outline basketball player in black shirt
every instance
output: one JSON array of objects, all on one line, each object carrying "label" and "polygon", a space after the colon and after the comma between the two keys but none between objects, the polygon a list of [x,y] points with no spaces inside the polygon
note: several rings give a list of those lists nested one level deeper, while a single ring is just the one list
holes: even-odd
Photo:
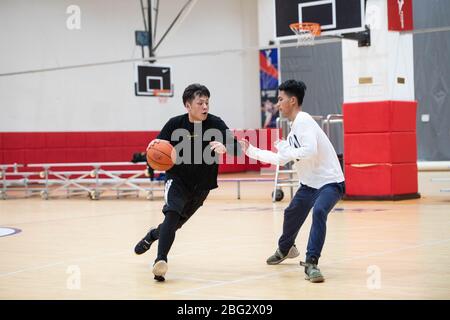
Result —
[{"label": "basketball player in black shirt", "polygon": [[200,208],[207,197],[211,189],[217,188],[218,162],[218,155],[226,152],[236,155],[241,155],[241,147],[222,119],[209,113],[209,101],[210,93],[206,86],[198,84],[190,84],[183,93],[183,103],[188,113],[170,119],[165,125],[155,140],[150,143],[147,149],[156,141],[161,140],[169,141],[174,147],[177,153],[177,159],[175,165],[166,172],[165,193],[165,204],[162,210],[165,216],[164,221],[156,228],[152,228],[146,235],[135,247],[135,253],[139,255],[147,251],[155,240],[159,240],[157,257],[153,266],[154,279],[158,281],[164,281],[168,267],[167,262],[167,256],[175,238],[175,232]]}]

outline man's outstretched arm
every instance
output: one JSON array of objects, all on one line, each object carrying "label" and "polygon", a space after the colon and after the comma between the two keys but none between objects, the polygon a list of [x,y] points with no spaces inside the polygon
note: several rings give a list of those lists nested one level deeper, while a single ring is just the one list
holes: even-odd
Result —
[{"label": "man's outstretched arm", "polygon": [[256,147],[250,144],[248,140],[242,139],[238,142],[241,144],[242,150],[244,150],[247,156],[254,159],[267,163],[278,165],[284,165],[290,161],[295,160],[278,153],[267,150],[263,150]]}]

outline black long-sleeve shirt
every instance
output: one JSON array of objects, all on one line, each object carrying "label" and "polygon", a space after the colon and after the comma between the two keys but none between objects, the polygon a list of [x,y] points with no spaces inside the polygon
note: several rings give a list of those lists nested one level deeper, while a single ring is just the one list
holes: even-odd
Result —
[{"label": "black long-sleeve shirt", "polygon": [[169,141],[174,146],[177,153],[177,159],[176,163],[171,169],[167,171],[167,179],[173,176],[180,179],[189,188],[201,190],[208,190],[217,188],[218,162],[218,156],[214,151],[210,151],[210,141],[218,141],[224,144],[227,149],[227,153],[238,156],[242,154],[241,147],[223,120],[219,117],[209,114],[205,120],[201,122],[195,123],[190,122],[187,112],[186,114],[171,118],[165,125],[159,134],[157,138]]}]

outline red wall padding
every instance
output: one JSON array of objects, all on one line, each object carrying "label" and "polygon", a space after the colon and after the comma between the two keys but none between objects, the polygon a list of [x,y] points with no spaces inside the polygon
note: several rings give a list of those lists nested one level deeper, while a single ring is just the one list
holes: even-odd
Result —
[{"label": "red wall padding", "polygon": [[344,133],[367,133],[390,132],[395,132],[416,131],[416,119],[417,101],[374,101],[376,102],[343,103]]},{"label": "red wall padding", "polygon": [[345,164],[346,180],[346,194],[350,196],[384,196],[408,194],[417,193],[418,188],[417,169],[416,163],[410,163],[406,164],[377,164],[360,167],[353,165]]},{"label": "red wall padding", "polygon": [[158,132],[152,132],[43,132],[28,132],[0,133],[2,144],[1,153],[2,163],[6,164],[13,163],[26,164],[72,162],[101,162],[130,161],[133,153],[141,151],[145,149],[149,141],[156,137]]},{"label": "red wall padding", "polygon": [[393,132],[391,133],[376,133],[344,134],[345,154],[345,164],[393,163],[409,163],[416,162],[417,156],[416,132]]},{"label": "red wall padding", "polygon": [[351,196],[386,196],[410,194],[418,193],[417,174],[417,152],[416,129],[416,119],[417,101],[376,101],[374,102],[348,103],[343,104],[344,128],[344,153],[346,188],[346,195]]},{"label": "red wall padding", "polygon": [[[129,131],[125,132],[6,132],[0,133],[0,164],[14,164],[63,163],[94,162],[127,162],[131,160],[133,153],[144,151],[150,141],[157,136],[158,131]],[[231,163],[221,164],[218,172],[239,172],[257,170],[261,167],[260,163],[251,163],[245,155],[240,164],[234,157]],[[271,138],[270,130],[261,134],[260,130],[234,130],[235,135],[239,138],[255,134],[259,145],[259,136]],[[273,134],[277,134],[280,130],[275,130]]]}]

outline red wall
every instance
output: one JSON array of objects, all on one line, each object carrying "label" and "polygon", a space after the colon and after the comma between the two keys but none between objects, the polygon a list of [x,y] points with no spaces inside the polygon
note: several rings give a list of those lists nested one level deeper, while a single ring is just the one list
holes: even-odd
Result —
[{"label": "red wall", "polygon": [[[129,131],[125,132],[6,132],[0,133],[0,164],[11,164],[15,163],[20,164],[57,163],[100,162],[126,162],[131,160],[133,153],[145,150],[149,142],[157,136],[158,131]],[[261,163],[249,164],[249,160],[246,156],[243,164],[221,164],[219,168],[219,172],[240,172],[254,170],[259,170]],[[244,130],[234,130],[236,137],[245,136]]]}]

